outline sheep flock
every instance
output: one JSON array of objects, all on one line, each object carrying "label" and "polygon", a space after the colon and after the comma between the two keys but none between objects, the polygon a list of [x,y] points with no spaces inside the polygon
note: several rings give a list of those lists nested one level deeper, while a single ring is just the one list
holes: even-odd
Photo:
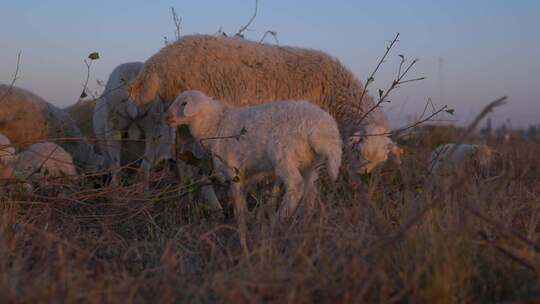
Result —
[{"label": "sheep flock", "polygon": [[[24,76],[11,84],[0,84],[0,270],[0,302],[11,302],[16,295],[30,302],[48,302],[50,293],[67,300],[50,302],[82,302],[88,298],[98,302],[267,303],[374,303],[504,302],[506,295],[533,294],[538,276],[538,191],[539,145],[513,138],[504,143],[459,127],[419,125],[392,131],[391,127],[398,124],[386,117],[387,103],[377,104],[385,90],[377,96],[379,83],[361,83],[343,63],[323,51],[265,43],[221,35],[190,35],[171,42],[143,61],[126,60],[112,65],[101,91],[62,108],[26,89]],[[361,71],[359,77],[369,77],[369,71]]]},{"label": "sheep flock", "polygon": [[[320,51],[263,44],[236,37],[195,35],[184,37],[158,51],[145,62],[120,63],[111,73],[102,94],[95,102],[81,101],[63,110],[52,105],[37,95],[19,87],[0,85],[0,133],[3,147],[1,160],[3,184],[11,179],[35,183],[47,176],[51,178],[96,175],[103,177],[101,185],[119,186],[122,182],[121,168],[129,164],[140,165],[147,196],[149,192],[153,168],[161,162],[172,163],[178,181],[196,178],[208,181],[216,178],[222,183],[230,183],[228,193],[237,216],[242,222],[246,208],[246,189],[270,179],[274,189],[284,188],[279,215],[281,222],[292,216],[301,200],[308,210],[313,208],[318,192],[316,184],[322,164],[333,182],[341,172],[352,176],[375,172],[386,163],[395,170],[399,168],[403,151],[390,136],[388,119],[349,70],[336,59]],[[443,158],[433,159],[433,176],[439,176],[450,167],[471,165],[470,157],[464,157],[464,145],[452,158],[442,164]],[[222,212],[228,197],[218,194],[211,183],[201,186],[202,198],[211,210]],[[185,157],[211,160],[212,172],[204,172]],[[189,133],[179,131],[188,126]],[[342,157],[345,165],[341,169]]]}]

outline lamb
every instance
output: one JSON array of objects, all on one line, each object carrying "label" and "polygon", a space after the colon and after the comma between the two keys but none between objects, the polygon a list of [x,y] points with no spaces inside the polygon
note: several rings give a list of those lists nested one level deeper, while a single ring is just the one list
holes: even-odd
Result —
[{"label": "lamb", "polygon": [[[437,183],[445,189],[448,189],[448,183],[450,178],[457,176],[463,177],[465,173],[486,173],[493,158],[495,152],[488,146],[484,144],[459,144],[452,143],[440,145],[434,149],[431,155],[429,166],[430,166],[430,176],[426,182],[426,189],[433,189]],[[450,154],[451,150],[455,147],[455,151]]]},{"label": "lamb", "polygon": [[[337,119],[341,133],[346,143],[347,156],[354,172],[362,173],[371,171],[387,158],[371,153],[353,153],[355,148],[367,148],[395,155],[398,160],[402,150],[397,147],[387,135],[385,140],[378,140],[376,136],[368,136],[362,139],[363,145],[354,144],[355,139],[350,137],[359,132],[370,135],[367,129],[381,127],[389,130],[387,119],[379,107],[370,112],[374,105],[373,99],[366,94],[362,99],[364,89],[352,73],[337,60],[320,51],[263,44],[239,38],[202,35],[184,36],[184,37],[162,49],[146,61],[142,70],[129,87],[129,96],[134,103],[141,106],[150,103],[159,95],[169,105],[182,91],[194,89],[200,90],[232,106],[243,106],[263,104],[273,100],[307,100],[324,109]],[[363,159],[375,155],[375,159]],[[369,112],[364,120],[360,119]]]},{"label": "lamb", "polygon": [[177,127],[183,124],[188,125],[191,133],[197,139],[223,137],[240,134],[244,130],[248,131],[237,140],[229,140],[221,139],[208,141],[207,145],[213,156],[214,170],[231,180],[236,176],[240,176],[240,181],[231,183],[230,189],[237,218],[242,226],[246,207],[244,189],[244,183],[250,179],[272,174],[279,178],[285,186],[284,202],[279,209],[279,219],[284,220],[292,215],[302,197],[308,198],[306,209],[310,209],[316,189],[315,182],[318,177],[317,167],[322,162],[326,163],[328,174],[332,180],[336,181],[341,163],[342,143],[337,124],[331,115],[307,101],[278,101],[261,105],[233,108],[196,90],[182,92],[167,111],[167,123],[172,127]]},{"label": "lamb", "polygon": [[389,134],[390,130],[384,126],[376,125],[368,125],[362,130],[355,132],[353,136],[349,138],[349,144],[357,151],[359,151],[360,155],[359,159],[363,162],[361,164],[365,171],[359,173],[367,173],[371,172],[380,164],[385,163],[388,158],[392,158],[393,162],[398,165],[401,165],[401,161],[402,149],[393,143],[391,139],[387,136],[381,136],[381,134]]},{"label": "lamb", "polygon": [[10,178],[12,174],[11,165],[15,157],[15,149],[11,143],[8,137],[0,133],[0,178],[1,180],[5,179]]},{"label": "lamb", "polygon": [[19,180],[26,181],[40,181],[46,178],[73,177],[77,175],[77,173],[71,155],[60,146],[54,143],[48,142],[43,142],[32,145],[17,155],[16,159],[12,163],[13,177]]},{"label": "lamb", "polygon": [[[131,161],[142,157],[142,166],[146,183],[148,182],[151,168],[160,160],[172,158],[172,152],[175,132],[164,123],[164,115],[165,111],[163,103],[157,98],[143,109],[139,108],[128,99],[126,83],[133,79],[143,68],[143,62],[131,62],[118,65],[112,72],[105,87],[105,91],[97,101],[93,117],[94,133],[98,139],[100,149],[107,157],[112,169],[113,183],[117,184],[117,174],[120,166],[126,163],[127,157]],[[130,139],[136,140],[144,136],[144,143],[122,141],[126,136]],[[129,145],[133,147],[130,149],[121,149]]]},{"label": "lamb", "polygon": [[37,142],[50,141],[57,143],[73,157],[76,166],[86,172],[94,172],[102,168],[104,159],[103,157],[95,152],[92,145],[88,143],[73,120],[62,110],[47,102],[42,98],[22,88],[0,84],[0,133],[7,135],[16,147],[25,148],[32,144]]}]

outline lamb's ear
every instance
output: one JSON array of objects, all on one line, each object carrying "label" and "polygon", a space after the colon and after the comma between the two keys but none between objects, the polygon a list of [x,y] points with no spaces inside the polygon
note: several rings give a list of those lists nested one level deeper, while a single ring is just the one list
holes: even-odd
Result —
[{"label": "lamb's ear", "polygon": [[186,103],[185,107],[184,108],[184,116],[189,117],[194,115],[198,113],[200,110],[202,106],[202,103],[197,101],[192,101],[194,100],[191,101]]}]

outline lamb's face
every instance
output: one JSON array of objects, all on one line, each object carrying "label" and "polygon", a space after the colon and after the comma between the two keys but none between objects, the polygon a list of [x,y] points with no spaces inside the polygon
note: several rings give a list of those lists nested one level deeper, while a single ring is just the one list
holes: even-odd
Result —
[{"label": "lamb's face", "polygon": [[198,118],[199,114],[204,112],[204,109],[210,107],[210,98],[200,91],[190,90],[191,91],[186,91],[180,94],[172,104],[167,111],[166,118],[167,123],[171,128],[175,128],[181,125],[192,125],[194,121]]},{"label": "lamb's face", "polygon": [[349,139],[349,148],[353,151],[353,155],[358,163],[356,170],[358,174],[370,173],[377,167],[385,162],[390,158],[399,166],[401,163],[401,156],[403,152],[391,139],[388,135],[376,135],[379,134],[385,134],[389,132],[386,128],[378,127],[370,127],[365,130],[356,132]]}]

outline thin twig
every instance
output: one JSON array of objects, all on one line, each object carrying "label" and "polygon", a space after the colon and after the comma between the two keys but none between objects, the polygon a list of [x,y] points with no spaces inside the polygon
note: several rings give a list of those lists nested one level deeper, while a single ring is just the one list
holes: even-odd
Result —
[{"label": "thin twig", "polygon": [[381,58],[380,59],[375,68],[367,79],[365,85],[364,84],[364,89],[360,97],[359,102],[358,109],[358,113],[360,112],[363,99],[365,95],[368,90],[369,85],[374,81],[374,77],[376,73],[379,69],[383,62],[384,62],[390,51],[393,47],[398,41],[398,40],[400,33],[397,33],[393,40],[390,43],[387,47],[385,52]]},{"label": "thin twig", "polygon": [[258,7],[258,0],[255,0],[255,7],[254,12],[250,20],[249,20],[247,24],[240,28],[238,32],[234,35],[237,37],[243,37],[242,33],[246,30],[248,29],[248,28],[255,19],[257,15]]},{"label": "thin twig", "polygon": [[267,30],[260,40],[259,43],[263,43],[267,35],[270,34],[274,39],[276,43],[276,45],[279,45],[279,42],[277,36],[277,32],[269,30]]},{"label": "thin twig", "polygon": [[18,80],[18,76],[20,67],[21,55],[22,51],[19,51],[17,57],[17,59],[16,68],[9,86],[8,90],[0,97],[0,101],[2,101],[6,96],[10,94],[11,91],[14,86],[15,82]]}]

